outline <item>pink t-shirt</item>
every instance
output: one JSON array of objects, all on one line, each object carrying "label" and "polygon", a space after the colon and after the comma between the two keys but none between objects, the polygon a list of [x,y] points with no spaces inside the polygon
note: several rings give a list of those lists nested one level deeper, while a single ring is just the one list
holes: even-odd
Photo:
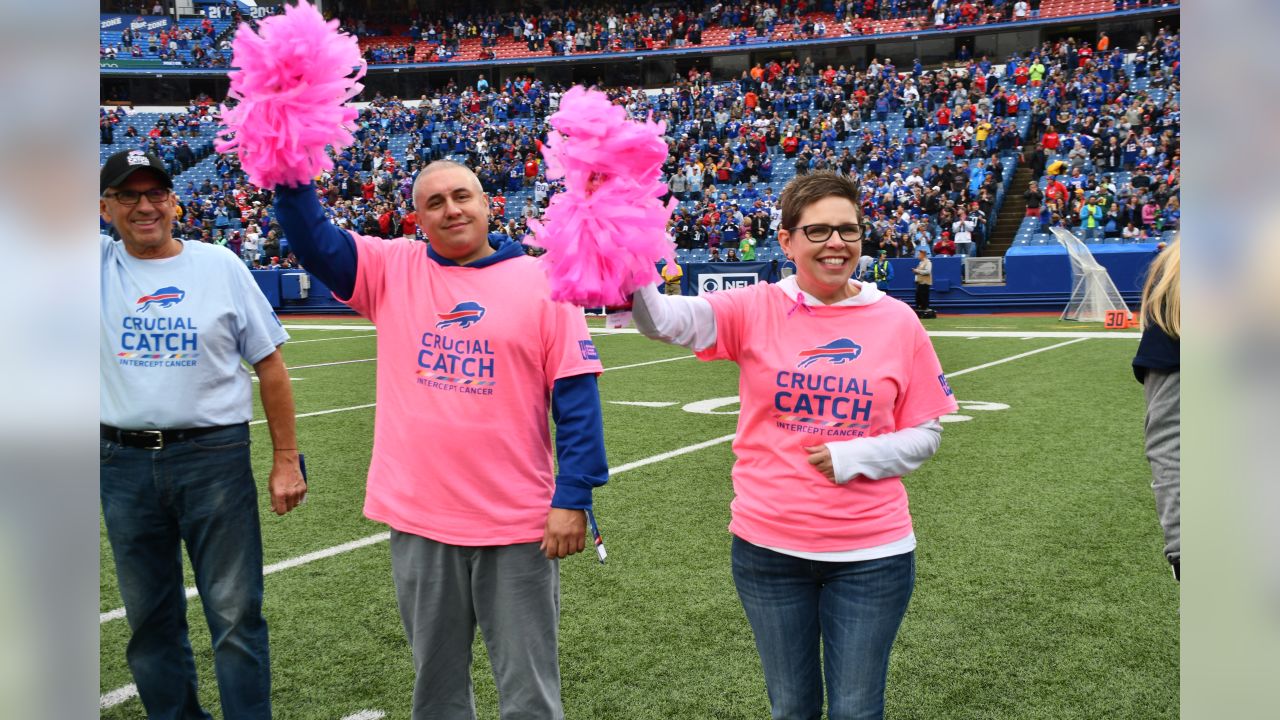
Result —
[{"label": "pink t-shirt", "polygon": [[358,274],[350,306],[377,325],[377,406],[373,446],[364,511],[367,517],[397,529],[448,544],[469,546],[500,545],[538,541],[542,536],[554,488],[553,459],[548,417],[551,389],[556,379],[603,370],[580,309],[550,300],[546,277],[532,257],[516,257],[481,268],[441,265],[428,257],[426,244],[401,239],[388,241],[354,235],[358,252]]},{"label": "pink t-shirt", "polygon": [[734,496],[730,532],[755,545],[809,552],[831,552],[861,549],[900,540],[913,532],[906,493],[900,478],[872,480],[860,476],[841,486],[833,483],[807,462],[806,446],[879,435],[910,427],[953,411],[957,406],[926,332],[908,305],[887,296],[867,305],[835,306],[798,304],[774,284],[762,284],[703,296],[714,307],[717,344],[697,354],[703,360],[727,359],[739,363],[741,409],[734,449],[737,457],[733,470]]}]

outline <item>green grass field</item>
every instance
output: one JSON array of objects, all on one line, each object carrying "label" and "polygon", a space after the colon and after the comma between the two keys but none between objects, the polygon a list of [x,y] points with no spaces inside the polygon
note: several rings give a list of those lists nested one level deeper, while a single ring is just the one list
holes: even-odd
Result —
[{"label": "green grass field", "polygon": [[[928,329],[960,333],[933,340],[966,419],[947,422],[938,456],[906,480],[919,543],[917,586],[892,657],[886,713],[891,718],[1173,718],[1178,716],[1178,592],[1164,563],[1142,445],[1143,396],[1129,366],[1137,341],[1052,318],[964,316],[928,321]],[[595,337],[606,371],[601,380],[608,455],[615,476],[594,497],[610,560],[602,567],[589,551],[562,562],[561,664],[566,715],[607,720],[768,718],[768,704],[752,637],[732,585],[729,563],[730,444],[724,440],[656,463],[645,459],[733,434],[736,422],[737,367],[727,363],[699,363],[684,350],[625,333]],[[408,719],[412,680],[411,658],[396,611],[387,543],[373,540],[365,546],[270,574],[266,579],[266,612],[271,627],[275,717],[338,720],[366,709]],[[294,375],[298,414],[336,411],[298,419],[300,446],[306,452],[312,490],[305,506],[280,519],[262,501],[265,563],[277,563],[386,531],[360,515],[374,419],[374,372],[372,332],[344,329],[295,329],[284,353]],[[101,623],[100,685],[104,696],[132,682],[123,658],[128,631],[123,618]],[[189,615],[205,707],[220,718],[208,636],[198,599],[191,600]],[[477,638],[474,676],[480,718],[497,718],[497,700],[482,644]],[[101,540],[101,611],[121,606],[105,531]],[[266,428],[253,426],[255,470],[264,487],[271,450]],[[139,700],[104,701],[103,718],[144,718]],[[987,337],[983,333],[1077,332],[1094,330],[1098,337]],[[689,403],[725,398],[709,415]],[[286,323],[362,325],[354,318]],[[621,406],[615,402],[674,402],[664,407]],[[470,438],[480,453],[486,439]]]}]

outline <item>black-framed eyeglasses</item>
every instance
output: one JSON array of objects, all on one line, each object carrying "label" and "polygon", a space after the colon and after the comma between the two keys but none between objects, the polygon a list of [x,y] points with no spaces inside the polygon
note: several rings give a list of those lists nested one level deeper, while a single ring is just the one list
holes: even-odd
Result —
[{"label": "black-framed eyeglasses", "polygon": [[799,231],[812,243],[823,243],[828,241],[833,232],[838,232],[841,240],[846,243],[855,243],[861,241],[864,236],[864,231],[862,226],[858,224],[847,224],[836,226],[825,224],[811,224],[804,226],[799,226],[788,229],[792,232]]},{"label": "black-framed eyeglasses", "polygon": [[160,204],[168,200],[172,190],[166,188],[154,188],[146,191],[118,190],[109,194],[104,194],[103,197],[114,199],[118,203],[125,206],[137,205],[142,197],[146,197],[148,201],[154,205]]}]

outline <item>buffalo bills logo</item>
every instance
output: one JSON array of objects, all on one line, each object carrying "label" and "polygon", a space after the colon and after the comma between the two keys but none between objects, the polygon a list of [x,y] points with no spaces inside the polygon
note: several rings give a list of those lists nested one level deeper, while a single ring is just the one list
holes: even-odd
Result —
[{"label": "buffalo bills logo", "polygon": [[168,308],[182,301],[185,297],[185,291],[173,286],[169,286],[158,289],[154,293],[140,297],[136,302],[139,306],[136,311],[140,312],[147,309],[153,304],[157,304],[162,308]]},{"label": "buffalo bills logo", "polygon": [[859,357],[862,347],[847,338],[839,338],[818,347],[802,351],[798,354],[802,358],[796,367],[805,368],[824,360],[834,365],[838,365],[853,361]]},{"label": "buffalo bills logo", "polygon": [[467,301],[457,304],[451,311],[444,313],[436,313],[439,320],[436,325],[439,330],[451,326],[456,325],[464,329],[480,321],[484,316],[486,309],[478,303],[471,301]]}]

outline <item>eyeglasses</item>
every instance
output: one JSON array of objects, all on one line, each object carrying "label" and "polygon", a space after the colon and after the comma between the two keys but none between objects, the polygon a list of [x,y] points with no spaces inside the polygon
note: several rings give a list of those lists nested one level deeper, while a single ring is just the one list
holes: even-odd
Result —
[{"label": "eyeglasses", "polygon": [[793,232],[800,230],[811,243],[822,243],[827,242],[833,232],[838,232],[841,240],[846,243],[855,243],[863,240],[864,232],[862,225],[850,224],[835,226],[824,224],[811,224],[804,226],[799,226],[788,229]]},{"label": "eyeglasses", "polygon": [[133,206],[138,204],[144,195],[151,204],[158,205],[168,200],[171,193],[171,189],[163,188],[154,188],[143,192],[131,190],[119,190],[109,194],[104,194],[103,197],[111,198],[123,206]]}]

